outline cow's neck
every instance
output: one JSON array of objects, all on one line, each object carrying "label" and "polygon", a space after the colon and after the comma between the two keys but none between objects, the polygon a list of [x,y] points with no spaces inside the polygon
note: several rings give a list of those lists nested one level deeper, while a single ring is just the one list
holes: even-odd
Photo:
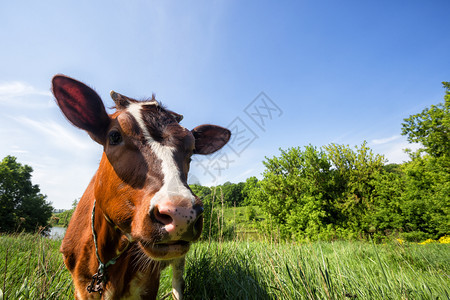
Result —
[{"label": "cow's neck", "polygon": [[95,250],[95,254],[98,261],[98,267],[97,272],[93,275],[91,283],[87,287],[88,293],[97,292],[102,294],[105,290],[110,278],[110,275],[108,271],[128,248],[130,243],[129,241],[125,241],[125,245],[121,247],[121,232],[113,226],[110,221],[108,221],[102,211],[97,207],[95,198],[94,200],[91,217],[91,224],[92,234]]},{"label": "cow's neck", "polygon": [[105,264],[121,255],[129,246],[130,242],[118,227],[117,227],[110,221],[106,219],[106,217],[98,203],[95,203],[95,212],[93,208],[94,217],[93,218],[94,225],[93,229],[94,229],[97,236],[97,242],[95,246],[98,252],[98,255],[101,261]]}]

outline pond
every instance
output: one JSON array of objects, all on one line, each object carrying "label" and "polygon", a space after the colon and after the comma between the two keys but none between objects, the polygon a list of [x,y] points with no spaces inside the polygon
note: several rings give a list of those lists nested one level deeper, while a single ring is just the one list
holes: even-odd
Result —
[{"label": "pond", "polygon": [[53,227],[50,229],[49,238],[54,239],[62,239],[64,236],[67,228],[61,227]]}]

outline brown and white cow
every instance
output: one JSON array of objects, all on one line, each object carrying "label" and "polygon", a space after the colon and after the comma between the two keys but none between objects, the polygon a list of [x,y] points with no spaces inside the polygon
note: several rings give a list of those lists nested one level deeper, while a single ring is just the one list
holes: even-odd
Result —
[{"label": "brown and white cow", "polygon": [[210,154],[224,146],[230,138],[230,130],[214,125],[201,125],[190,131],[179,124],[183,116],[166,109],[153,98],[147,101],[137,101],[112,91],[111,96],[115,103],[116,112],[109,116],[98,94],[83,83],[62,75],[56,75],[52,81],[52,90],[60,109],[72,124],[88,132],[92,139],[103,146],[103,154],[97,171],[79,202],[71,220],[61,247],[65,264],[72,274],[76,299],[155,299],[158,291],[160,271],[170,264],[173,268],[172,294],[175,299],[182,299],[184,258],[192,242],[199,238],[203,227],[202,202],[192,192],[187,183],[190,159],[193,154]]}]

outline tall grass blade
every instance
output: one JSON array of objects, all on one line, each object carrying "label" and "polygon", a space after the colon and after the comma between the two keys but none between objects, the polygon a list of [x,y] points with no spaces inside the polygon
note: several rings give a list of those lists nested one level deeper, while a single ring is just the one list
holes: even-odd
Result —
[{"label": "tall grass blade", "polygon": [[[375,245],[374,241],[371,238],[371,242],[375,253],[377,258],[378,263],[382,271],[382,272],[386,285],[388,288],[389,289],[391,288],[384,268]],[[383,294],[385,293],[383,291],[380,286],[380,288]]]}]

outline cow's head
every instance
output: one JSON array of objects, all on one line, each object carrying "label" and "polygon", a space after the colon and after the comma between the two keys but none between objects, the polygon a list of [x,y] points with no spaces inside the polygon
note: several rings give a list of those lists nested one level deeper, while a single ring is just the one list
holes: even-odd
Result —
[{"label": "cow's head", "polygon": [[183,116],[166,109],[153,98],[147,101],[138,101],[111,91],[111,96],[115,103],[116,112],[111,115],[107,114],[101,99],[95,91],[82,83],[62,75],[56,75],[52,81],[54,94],[60,108],[69,121],[76,126],[88,132],[92,139],[103,146],[104,150],[99,169],[94,179],[94,192],[96,203],[110,224],[118,228],[131,240],[136,241],[144,252],[153,259],[170,259],[184,255],[189,249],[190,243],[199,238],[203,227],[202,202],[192,192],[187,183],[187,175],[192,154],[209,154],[218,150],[226,144],[230,137],[230,130],[214,125],[201,125],[190,131],[179,124]]}]

